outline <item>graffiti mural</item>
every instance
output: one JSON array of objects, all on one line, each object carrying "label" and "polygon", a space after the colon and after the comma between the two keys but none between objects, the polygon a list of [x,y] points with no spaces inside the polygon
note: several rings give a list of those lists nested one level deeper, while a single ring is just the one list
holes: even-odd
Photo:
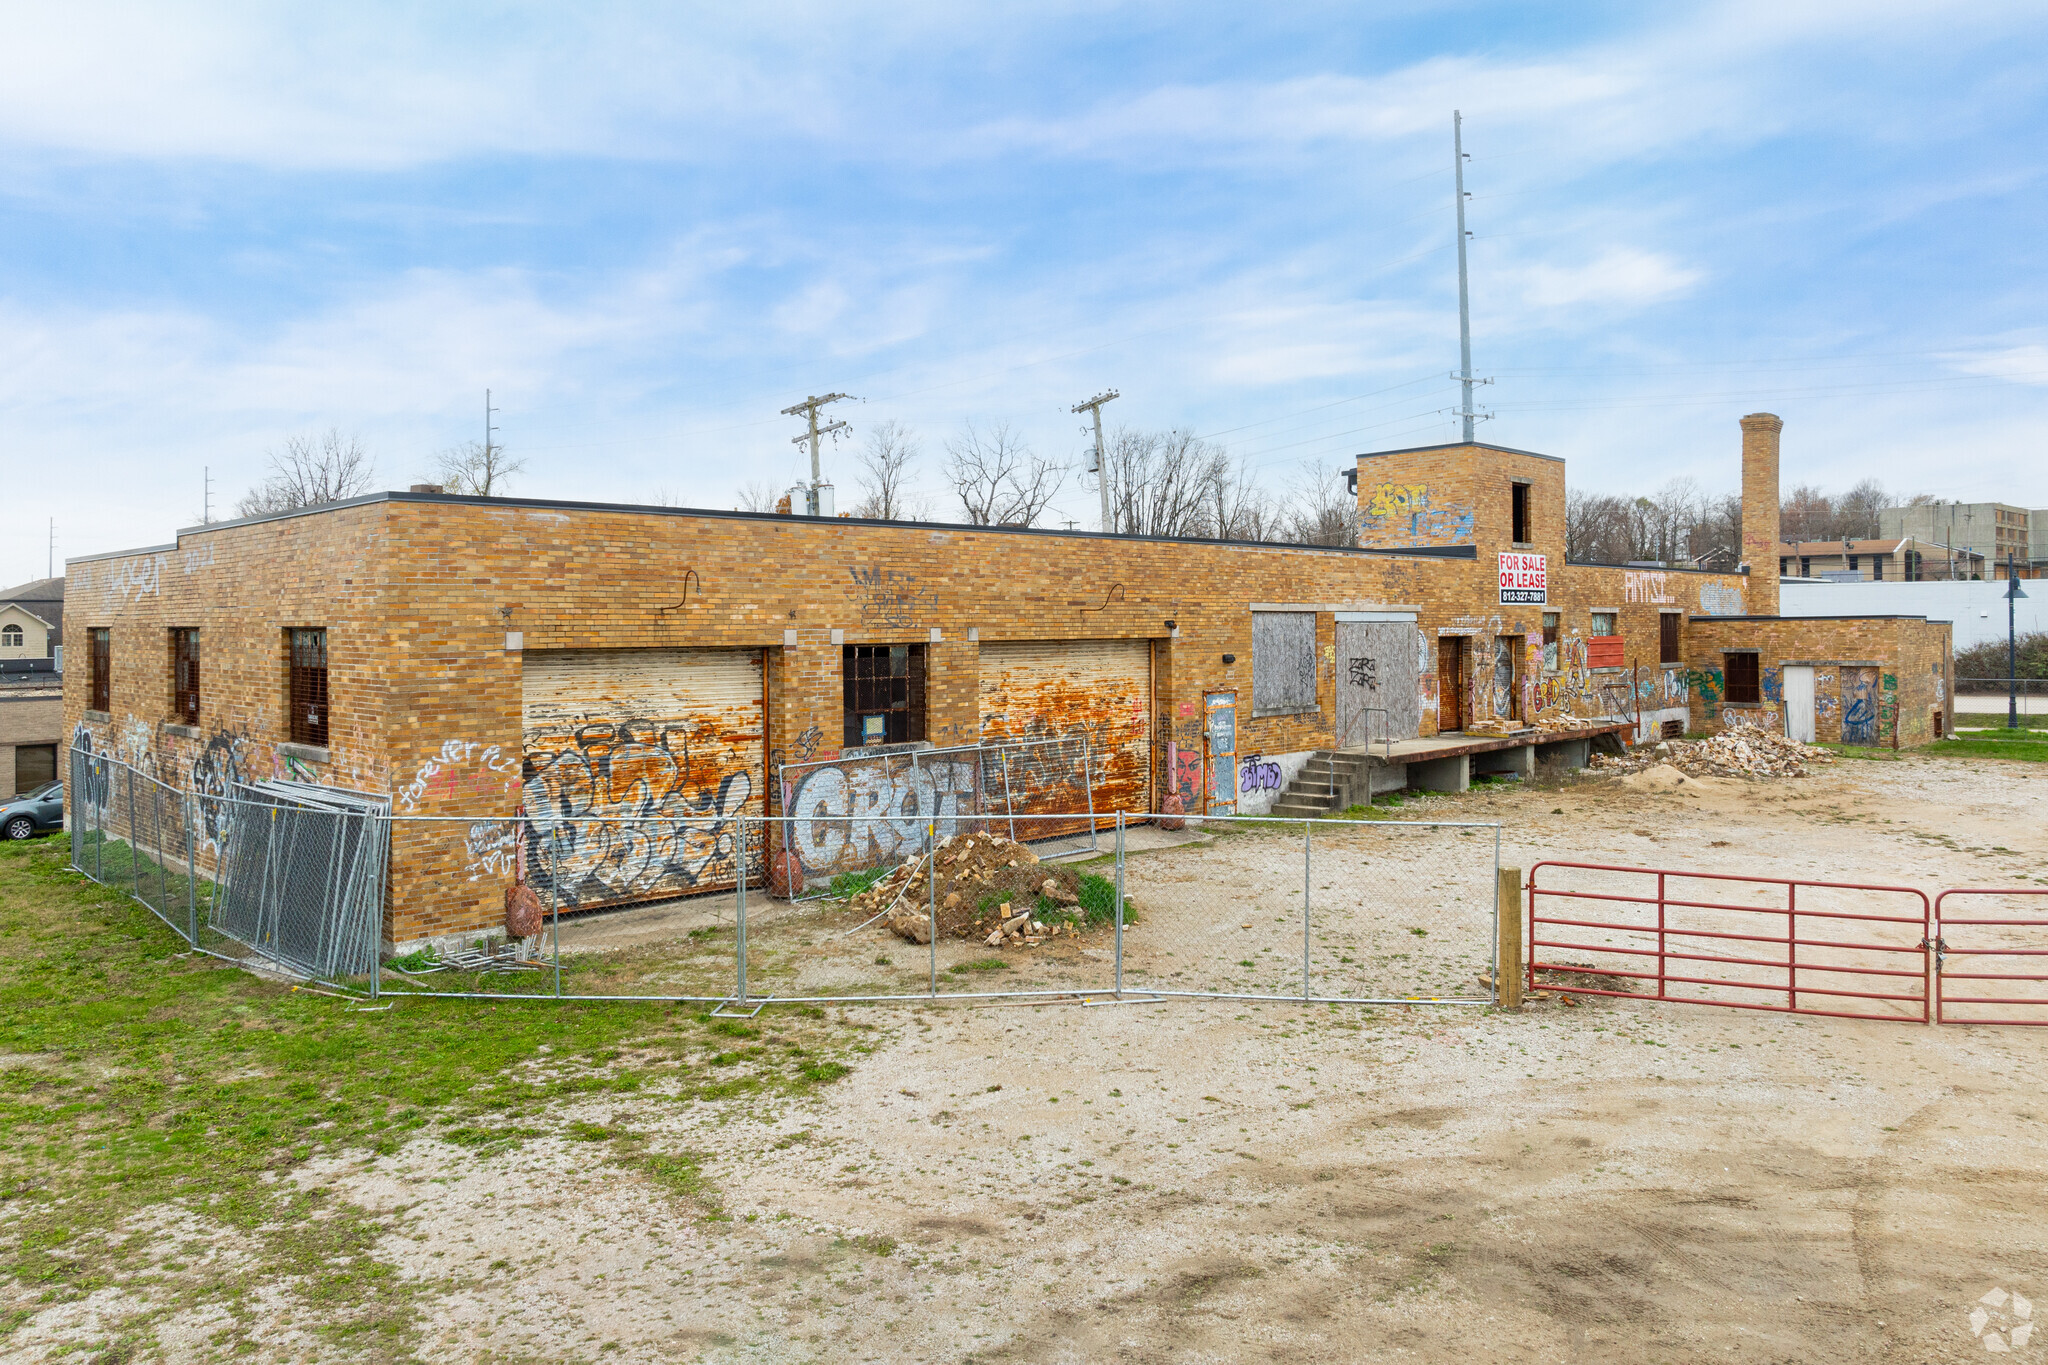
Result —
[{"label": "graffiti mural", "polygon": [[1473,543],[1474,513],[1468,505],[1434,503],[1427,485],[1383,483],[1362,492],[1359,516],[1360,544],[1376,547],[1463,545]]},{"label": "graffiti mural", "polygon": [[160,554],[138,556],[116,562],[109,583],[109,590],[127,600],[160,593],[162,572],[165,564],[165,556]]},{"label": "graffiti mural", "polygon": [[1878,670],[1871,668],[1846,668],[1841,671],[1842,717],[1842,744],[1875,746],[1879,741],[1879,721]]},{"label": "graffiti mural", "polygon": [[[516,756],[505,754],[499,745],[484,745],[474,741],[448,740],[438,751],[418,765],[413,776],[397,793],[396,802],[406,812],[416,812],[421,801],[437,786],[451,795],[458,784],[458,775],[468,773],[472,778],[478,772],[510,775],[521,771],[521,760]],[[486,790],[496,791],[498,783],[485,782]]]},{"label": "graffiti mural", "polygon": [[1725,678],[1721,669],[1694,670],[1687,669],[1682,674],[1685,685],[1697,695],[1707,718],[1712,719],[1718,715],[1720,702],[1725,693]]},{"label": "graffiti mural", "polygon": [[714,719],[616,719],[530,729],[524,737],[524,760],[503,758],[494,747],[451,741],[410,782],[399,799],[418,801],[438,773],[466,763],[473,771],[500,772],[508,762],[521,764],[521,809],[528,831],[528,879],[545,899],[551,892],[562,909],[577,909],[711,889],[737,881],[737,816],[759,797],[750,761],[741,738],[722,736]]},{"label": "graffiti mural", "polygon": [[1744,600],[1739,589],[1706,582],[1700,586],[1700,611],[1702,615],[1715,616],[1739,616],[1745,614]]}]

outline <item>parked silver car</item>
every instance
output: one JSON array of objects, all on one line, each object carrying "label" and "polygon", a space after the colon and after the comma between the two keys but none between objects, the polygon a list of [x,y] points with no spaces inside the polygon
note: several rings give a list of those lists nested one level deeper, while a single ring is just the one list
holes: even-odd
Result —
[{"label": "parked silver car", "polygon": [[51,781],[18,796],[12,801],[0,806],[0,838],[11,840],[26,840],[38,834],[59,831],[64,827],[63,801],[64,793],[61,781]]}]

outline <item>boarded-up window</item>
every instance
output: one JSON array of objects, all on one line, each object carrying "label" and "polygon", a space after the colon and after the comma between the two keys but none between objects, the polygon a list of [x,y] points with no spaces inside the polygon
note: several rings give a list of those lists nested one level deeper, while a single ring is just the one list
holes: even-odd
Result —
[{"label": "boarded-up window", "polygon": [[289,737],[292,742],[323,748],[328,745],[328,660],[325,628],[296,628],[288,631],[289,689]]},{"label": "boarded-up window", "polygon": [[1315,614],[1308,612],[1253,612],[1253,715],[1262,716],[1316,711]]}]

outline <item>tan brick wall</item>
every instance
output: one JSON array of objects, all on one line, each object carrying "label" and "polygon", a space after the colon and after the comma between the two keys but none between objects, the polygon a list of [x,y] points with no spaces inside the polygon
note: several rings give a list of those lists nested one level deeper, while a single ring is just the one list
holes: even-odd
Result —
[{"label": "tan brick wall", "polygon": [[[1880,748],[1913,747],[1933,740],[1933,713],[1942,711],[1944,732],[1953,724],[1951,628],[1948,623],[1908,618],[1777,618],[1765,620],[1694,620],[1689,624],[1688,655],[1692,687],[1691,728],[1708,732],[1726,727],[1731,711],[1779,730],[1783,730],[1782,672],[1789,663],[1815,667],[1816,740],[1842,743],[1844,720],[1856,698],[1854,671],[1875,670],[1875,745]],[[1763,700],[1759,705],[1732,707],[1725,702],[1724,652],[1751,649],[1758,653]]]},{"label": "tan brick wall", "polygon": [[[396,499],[283,519],[193,531],[168,551],[74,561],[69,585],[77,665],[66,672],[66,732],[81,724],[97,749],[135,760],[180,786],[217,784],[224,776],[296,776],[393,795],[400,813],[459,817],[441,829],[401,828],[394,849],[391,936],[400,941],[497,924],[505,877],[479,874],[465,845],[466,819],[508,818],[518,811],[522,652],[572,648],[733,647],[764,650],[769,759],[833,754],[841,747],[840,647],[832,643],[910,643],[943,633],[929,649],[928,736],[937,744],[971,742],[979,734],[979,643],[1005,640],[1142,639],[1154,642],[1154,764],[1162,784],[1167,739],[1198,740],[1203,693],[1238,691],[1241,752],[1293,753],[1330,744],[1335,681],[1333,609],[1414,608],[1431,655],[1422,676],[1433,681],[1439,635],[1466,633],[1483,659],[1498,635],[1517,640],[1518,681],[1533,694],[1546,685],[1528,653],[1546,608],[1500,606],[1495,551],[1506,546],[1509,479],[1530,479],[1535,546],[1550,559],[1550,590],[1566,639],[1588,632],[1594,607],[1617,609],[1631,656],[1654,663],[1659,606],[1722,607],[1745,592],[1740,577],[1670,572],[1653,587],[1616,568],[1563,566],[1563,465],[1540,457],[1478,451],[1480,467],[1456,492],[1473,499],[1473,559],[1437,559],[1298,547],[1225,545],[575,507]],[[1251,603],[1316,607],[1319,715],[1251,716]],[[284,636],[291,624],[329,629],[332,717],[329,761],[310,765],[283,752]],[[169,627],[202,629],[202,716],[195,735],[170,726]],[[102,624],[114,629],[113,714],[87,719],[86,630]],[[1423,730],[1434,731],[1433,692],[1425,685]],[[524,651],[506,651],[506,631],[520,632]]]}]

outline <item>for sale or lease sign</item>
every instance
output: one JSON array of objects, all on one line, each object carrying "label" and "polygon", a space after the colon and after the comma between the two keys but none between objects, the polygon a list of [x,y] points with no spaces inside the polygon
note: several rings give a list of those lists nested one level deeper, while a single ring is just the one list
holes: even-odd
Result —
[{"label": "for sale or lease sign", "polygon": [[1518,552],[1500,552],[1499,557],[1499,602],[1503,605],[1547,605],[1547,557],[1542,554]]}]

